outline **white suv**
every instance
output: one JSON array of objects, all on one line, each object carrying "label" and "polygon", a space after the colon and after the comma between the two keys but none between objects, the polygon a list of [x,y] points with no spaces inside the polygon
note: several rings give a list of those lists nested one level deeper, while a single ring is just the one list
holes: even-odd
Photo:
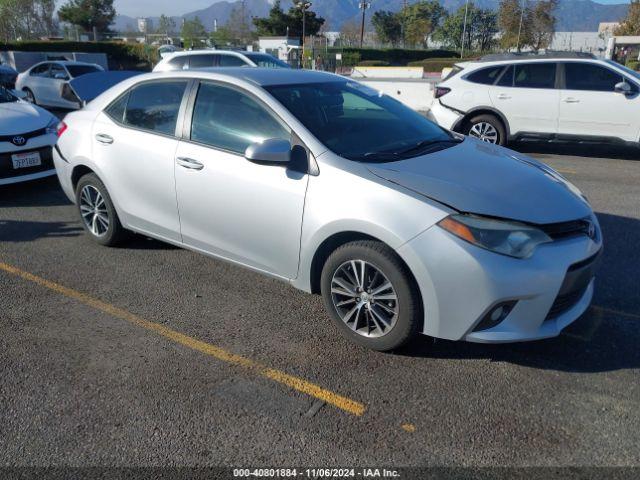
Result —
[{"label": "white suv", "polygon": [[288,64],[266,53],[257,52],[222,50],[192,50],[190,51],[181,51],[170,54],[166,54],[158,64],[154,67],[153,71],[157,72],[183,70],[213,67],[252,67],[275,68],[291,68]]},{"label": "white suv", "polygon": [[612,61],[597,59],[589,54],[571,53],[556,53],[543,55],[490,55],[478,61],[458,63],[444,80],[435,87],[435,100],[428,116],[440,125],[451,130],[478,137],[485,141],[503,145],[512,140],[562,140],[588,142],[630,143],[638,146],[640,139],[640,74]]}]

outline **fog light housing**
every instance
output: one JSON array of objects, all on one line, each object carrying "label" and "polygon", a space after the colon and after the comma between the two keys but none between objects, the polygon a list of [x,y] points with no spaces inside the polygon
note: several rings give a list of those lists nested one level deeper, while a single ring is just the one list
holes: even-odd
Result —
[{"label": "fog light housing", "polygon": [[473,331],[475,332],[489,329],[494,327],[503,321],[510,313],[518,301],[508,301],[506,302],[502,302],[493,306],[484,316],[476,326]]}]

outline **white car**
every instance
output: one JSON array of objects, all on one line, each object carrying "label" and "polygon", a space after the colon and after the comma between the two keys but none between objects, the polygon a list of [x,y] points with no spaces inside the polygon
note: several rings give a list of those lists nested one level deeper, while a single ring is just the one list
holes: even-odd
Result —
[{"label": "white car", "polygon": [[15,95],[4,88],[0,87],[0,185],[2,185],[41,178],[55,174],[52,156],[52,147],[57,140],[59,130],[63,124],[54,116],[45,110],[20,99]]},{"label": "white car", "polygon": [[160,72],[192,69],[214,67],[251,67],[274,68],[291,68],[288,64],[268,54],[259,52],[236,51],[214,50],[195,50],[193,51],[182,51],[164,55],[162,59],[153,69],[154,72]]},{"label": "white car", "polygon": [[69,61],[45,61],[37,64],[19,74],[16,80],[16,89],[24,92],[28,101],[43,106],[71,109],[79,108],[80,104],[68,85],[69,80],[87,74],[105,70],[98,65],[89,63]]},{"label": "white car", "polygon": [[457,64],[448,76],[435,87],[435,98],[429,117],[445,128],[479,138],[487,142],[503,145],[512,140],[574,141],[585,142],[628,143],[638,146],[640,139],[640,74],[612,61],[597,59],[590,54],[570,53],[556,53],[543,55],[490,55],[476,62],[465,62]]}]

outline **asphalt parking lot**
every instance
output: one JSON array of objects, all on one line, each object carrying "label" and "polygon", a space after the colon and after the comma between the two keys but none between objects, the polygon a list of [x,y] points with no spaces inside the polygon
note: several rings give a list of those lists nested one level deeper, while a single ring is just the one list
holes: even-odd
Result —
[{"label": "asphalt parking lot", "polygon": [[401,352],[383,354],[366,350],[346,341],[325,313],[320,297],[300,293],[287,285],[206,257],[139,236],[123,248],[100,247],[83,234],[76,212],[53,179],[1,188],[0,194],[0,464],[28,466],[190,466],[195,465],[268,466],[411,465],[502,466],[640,466],[640,206],[640,152],[600,147],[519,145],[522,149],[558,169],[588,195],[604,229],[605,249],[593,305],[589,312],[556,339],[524,344],[478,345],[419,338]]}]

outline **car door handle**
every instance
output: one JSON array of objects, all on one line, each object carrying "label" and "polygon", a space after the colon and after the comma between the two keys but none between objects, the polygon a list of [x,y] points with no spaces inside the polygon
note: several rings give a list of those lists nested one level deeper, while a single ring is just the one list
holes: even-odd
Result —
[{"label": "car door handle", "polygon": [[114,141],[113,137],[110,136],[106,134],[100,134],[100,133],[95,135],[96,140],[101,143],[104,144],[112,144]]},{"label": "car door handle", "polygon": [[580,101],[581,100],[572,97],[569,97],[562,100],[566,103],[579,103]]},{"label": "car door handle", "polygon": [[509,99],[512,97],[506,94],[499,94],[498,93],[497,98],[503,100]]},{"label": "car door handle", "polygon": [[188,169],[198,170],[202,170],[205,166],[200,162],[196,160],[190,158],[184,157],[177,157],[176,161],[178,165]]}]

